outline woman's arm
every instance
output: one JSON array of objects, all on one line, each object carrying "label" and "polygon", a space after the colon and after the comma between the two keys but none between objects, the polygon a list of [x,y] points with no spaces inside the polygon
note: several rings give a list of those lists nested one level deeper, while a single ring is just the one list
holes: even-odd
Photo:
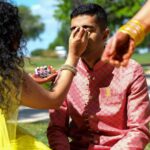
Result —
[{"label": "woman's arm", "polygon": [[[115,66],[125,66],[127,65],[129,60],[134,52],[135,47],[136,43],[136,40],[134,39],[128,34],[124,32],[117,31],[113,37],[111,38],[107,44],[103,54],[102,59],[103,61],[107,61],[111,64]],[[139,25],[141,25],[145,31],[143,32],[144,34],[145,35],[138,33],[136,39],[140,38],[141,35],[143,35],[143,37],[150,32],[150,0],[147,0],[147,1],[144,5],[132,19],[128,21],[135,20],[139,22]],[[143,41],[141,39],[140,41],[138,44]],[[133,31],[132,28],[131,31]]]},{"label": "woman's arm", "polygon": [[[23,106],[24,105],[26,106],[40,109],[57,108],[61,105],[68,91],[75,73],[67,69],[63,69],[65,70],[62,70],[60,76],[57,81],[55,86],[53,89],[53,91],[48,91],[46,90],[36,83],[35,83],[31,77],[25,73],[24,72],[22,94],[21,100]],[[69,51],[67,59],[65,63],[66,65],[70,65],[71,66],[76,67],[77,64],[80,56],[84,51],[87,45],[88,41],[88,32],[86,31],[82,28],[78,28],[73,31],[72,32],[69,41]]]},{"label": "woman's arm", "polygon": [[132,19],[138,20],[143,24],[145,28],[146,34],[150,32],[150,0],[147,0],[147,1],[142,8],[138,11],[136,15],[135,16],[134,15]]}]

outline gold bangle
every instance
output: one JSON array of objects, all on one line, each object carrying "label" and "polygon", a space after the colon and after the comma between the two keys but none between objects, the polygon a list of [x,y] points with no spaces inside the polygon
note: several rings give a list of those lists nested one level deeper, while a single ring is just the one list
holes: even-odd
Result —
[{"label": "gold bangle", "polygon": [[145,37],[145,29],[143,25],[137,20],[130,20],[130,21],[126,23],[126,24],[121,27],[120,27],[118,31],[121,32],[128,34],[131,38],[135,40],[136,45],[140,44],[143,40]]},{"label": "gold bangle", "polygon": [[60,68],[61,72],[63,70],[67,70],[71,71],[75,76],[77,71],[76,67],[66,64],[65,64]]}]

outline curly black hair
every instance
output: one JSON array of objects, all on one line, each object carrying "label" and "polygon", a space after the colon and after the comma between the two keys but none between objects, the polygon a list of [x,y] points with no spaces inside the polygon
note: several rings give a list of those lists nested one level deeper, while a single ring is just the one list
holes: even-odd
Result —
[{"label": "curly black hair", "polygon": [[20,86],[22,81],[21,76],[22,78],[22,71],[21,71],[24,65],[23,54],[23,50],[25,47],[26,43],[23,37],[23,32],[21,27],[20,18],[18,11],[18,8],[10,3],[5,1],[0,1],[0,107],[2,110],[6,110],[9,108],[10,102],[9,98],[7,98],[7,95],[12,92],[12,84],[14,89],[15,86],[16,92],[16,97],[18,97]]}]

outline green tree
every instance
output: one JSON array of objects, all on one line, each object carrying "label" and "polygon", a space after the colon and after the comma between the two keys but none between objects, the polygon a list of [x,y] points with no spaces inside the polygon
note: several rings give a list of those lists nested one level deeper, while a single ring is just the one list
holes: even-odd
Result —
[{"label": "green tree", "polygon": [[24,6],[19,6],[19,11],[21,19],[21,23],[23,30],[25,38],[25,39],[30,40],[28,39],[32,39],[34,40],[39,37],[39,36],[44,30],[44,23],[42,23],[40,19],[42,18],[38,15],[33,15],[31,11],[28,7]]},{"label": "green tree", "polygon": [[31,56],[42,56],[42,54],[44,50],[45,49],[37,49],[31,52]]},{"label": "green tree", "polygon": [[68,47],[68,40],[70,33],[70,16],[71,10],[75,7],[76,7],[82,3],[86,1],[86,0],[58,0],[58,3],[57,8],[54,13],[54,17],[60,22],[61,22],[61,26],[57,36],[51,44],[50,42],[49,48],[50,50],[54,49],[57,45],[61,45],[65,47],[67,51]]},{"label": "green tree", "polygon": [[57,36],[53,42],[51,43],[50,44],[48,50],[54,50],[56,46],[64,46],[67,50],[68,48],[68,40],[70,32],[69,26],[70,25],[66,23],[68,22],[64,23],[64,21],[61,25],[61,27],[59,31],[58,32]]},{"label": "green tree", "polygon": [[[141,7],[144,1],[142,0],[131,0],[133,1],[125,0],[93,0],[93,2],[94,2],[101,5],[106,11],[108,15],[108,20],[110,28],[112,32],[117,28],[122,25],[122,24],[133,16]],[[88,0],[88,2],[91,2],[91,0]]]},{"label": "green tree", "polygon": [[58,32],[57,36],[51,44],[50,42],[49,48],[50,50],[54,50],[56,46],[60,45],[65,46],[66,50],[68,47],[67,48],[68,42],[68,38],[70,33],[69,32],[69,23],[70,19],[69,17],[72,6],[72,5],[71,1],[65,0],[58,0],[57,8],[54,13],[54,16],[57,21],[61,22],[61,26],[59,31]]}]

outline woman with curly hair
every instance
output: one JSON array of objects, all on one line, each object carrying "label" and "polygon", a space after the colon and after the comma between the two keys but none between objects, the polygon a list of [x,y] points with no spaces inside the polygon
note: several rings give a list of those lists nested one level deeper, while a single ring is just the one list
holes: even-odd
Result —
[{"label": "woman with curly hair", "polygon": [[75,68],[80,56],[84,51],[87,44],[88,34],[84,29],[80,28],[75,29],[72,33],[69,40],[69,52],[66,61],[61,70],[60,76],[59,76],[55,86],[52,91],[48,91],[43,88],[36,83],[28,74],[24,72],[23,68],[24,64],[23,57],[23,49],[25,46],[25,42],[23,38],[23,32],[20,23],[20,18],[18,12],[18,7],[14,6],[8,2],[0,1],[0,150],[45,150],[50,149],[40,142],[35,140],[35,138],[30,135],[25,133],[21,130],[17,128],[17,122],[18,108],[21,104],[30,107],[40,109],[58,108],[63,101],[69,89],[72,80],[76,72],[76,68]]}]

